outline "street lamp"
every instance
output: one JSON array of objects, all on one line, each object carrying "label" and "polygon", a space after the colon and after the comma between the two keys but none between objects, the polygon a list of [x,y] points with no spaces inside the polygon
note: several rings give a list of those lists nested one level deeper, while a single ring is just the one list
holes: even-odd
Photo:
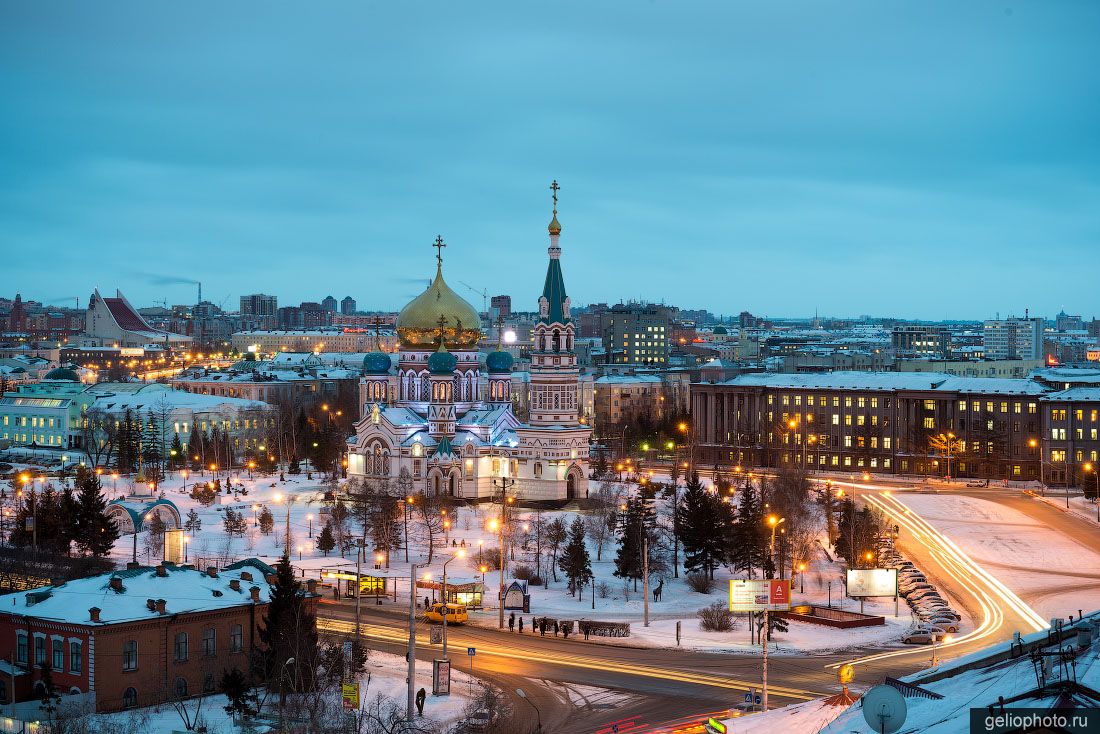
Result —
[{"label": "street lamp", "polygon": [[309,525],[308,536],[310,538],[312,538],[312,525],[313,517],[312,513],[305,515]]},{"label": "street lamp", "polygon": [[807,568],[806,564],[804,563],[799,563],[798,568],[800,579],[800,594],[804,592],[804,578],[805,572]]},{"label": "street lamp", "polygon": [[537,717],[537,731],[542,732],[541,719],[541,714],[538,708],[532,700],[528,698],[527,694],[521,688],[517,688],[515,691],[518,696],[526,701],[535,709]]},{"label": "street lamp", "polygon": [[442,638],[443,648],[443,661],[448,660],[448,638],[447,633],[448,627],[449,605],[447,593],[447,566],[453,561],[459,558],[463,558],[467,555],[465,549],[460,549],[447,560],[443,564],[442,590],[443,602],[443,634]]},{"label": "street lamp", "polygon": [[1084,473],[1093,473],[1096,486],[1096,492],[1093,501],[1096,506],[1097,516],[1097,522],[1100,522],[1100,470],[1090,462],[1086,462],[1083,466]]}]

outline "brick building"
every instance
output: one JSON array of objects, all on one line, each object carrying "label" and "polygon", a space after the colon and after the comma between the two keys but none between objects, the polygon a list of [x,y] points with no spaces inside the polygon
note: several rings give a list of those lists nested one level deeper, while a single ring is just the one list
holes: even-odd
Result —
[{"label": "brick building", "polygon": [[0,659],[14,662],[9,675],[0,676],[0,702],[10,703],[13,685],[15,702],[40,701],[43,670],[48,666],[56,691],[71,700],[92,701],[97,712],[144,706],[215,690],[224,670],[236,668],[247,672],[250,657],[260,646],[258,631],[270,600],[269,579],[274,570],[253,558],[220,572],[212,569],[208,572],[166,564],[154,568],[139,567],[0,596]]}]

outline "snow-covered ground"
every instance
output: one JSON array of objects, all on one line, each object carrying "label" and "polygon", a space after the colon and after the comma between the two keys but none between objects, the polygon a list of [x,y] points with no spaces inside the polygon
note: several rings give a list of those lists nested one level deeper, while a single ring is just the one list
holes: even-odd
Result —
[{"label": "snow-covered ground", "polygon": [[[1100,597],[1100,555],[1018,511],[984,499],[940,493],[936,494],[906,494],[900,498],[939,531],[950,538],[969,556],[1046,618],[1076,614],[1078,609],[1095,608]],[[1051,569],[1057,569],[1057,576],[1052,578]]]}]

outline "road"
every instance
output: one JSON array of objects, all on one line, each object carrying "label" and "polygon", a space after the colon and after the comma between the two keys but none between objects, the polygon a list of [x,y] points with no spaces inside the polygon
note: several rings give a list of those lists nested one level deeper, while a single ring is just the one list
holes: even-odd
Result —
[{"label": "road", "polygon": [[[671,649],[638,648],[518,634],[478,627],[450,628],[450,656],[456,668],[469,672],[468,646],[476,648],[473,674],[491,679],[506,692],[521,686],[541,712],[544,732],[608,734],[615,723],[621,732],[693,732],[690,725],[741,700],[745,692],[759,687],[760,656],[704,653]],[[900,528],[899,549],[924,570],[945,596],[973,620],[974,626],[938,648],[941,656],[958,657],[1011,637],[1014,630],[1025,633],[1044,628],[1047,622],[1019,596],[1008,589],[905,503],[905,494],[929,491],[918,487],[833,482],[886,513]],[[835,670],[846,661],[856,665],[856,684],[871,685],[886,676],[902,676],[929,666],[931,652],[926,646],[871,651],[861,656],[778,656],[770,658],[770,698],[780,706],[835,692]],[[1015,491],[991,489],[944,490],[1008,505],[1100,552],[1100,536],[1089,522]],[[398,609],[364,607],[363,634],[372,648],[403,655],[407,639],[407,622]],[[345,633],[353,631],[353,611],[348,605],[324,604],[319,625],[325,631]],[[418,630],[418,658],[426,665],[442,651],[428,644],[425,625]],[[529,704],[512,695],[514,707],[519,718],[534,722]],[[611,699],[591,688],[625,692]]]}]

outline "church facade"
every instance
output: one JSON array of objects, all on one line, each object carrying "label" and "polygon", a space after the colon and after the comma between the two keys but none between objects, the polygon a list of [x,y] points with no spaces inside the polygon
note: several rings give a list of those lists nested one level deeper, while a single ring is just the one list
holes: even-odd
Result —
[{"label": "church facade", "polygon": [[[540,318],[535,328],[530,374],[530,419],[524,424],[513,413],[511,394],[512,355],[499,349],[487,355],[482,366],[477,346],[482,336],[478,312],[448,286],[443,277],[442,256],[437,253],[437,272],[429,288],[400,311],[396,324],[400,344],[397,365],[377,346],[365,359],[360,391],[361,416],[348,448],[348,477],[389,481],[393,492],[447,495],[474,501],[499,498],[503,492],[521,501],[559,501],[587,496],[590,427],[581,422],[577,394],[578,371],[574,351],[575,330],[561,268],[560,227],[556,216],[557,186],[554,182],[554,214],[549,227],[549,260],[543,293],[538,301]],[[483,368],[488,388],[482,395]],[[445,245],[437,238],[439,253]]]}]

